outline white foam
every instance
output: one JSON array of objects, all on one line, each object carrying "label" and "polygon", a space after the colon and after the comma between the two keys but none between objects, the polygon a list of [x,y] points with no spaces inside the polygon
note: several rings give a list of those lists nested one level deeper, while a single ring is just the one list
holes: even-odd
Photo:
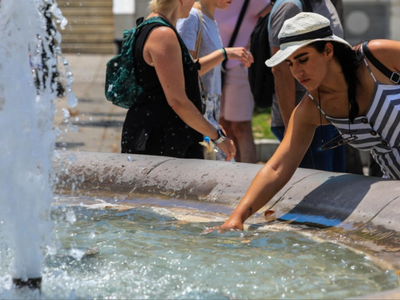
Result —
[{"label": "white foam", "polygon": [[[10,272],[13,278],[30,278],[41,277],[44,250],[51,239],[51,226],[49,221],[50,205],[53,199],[52,186],[54,179],[52,164],[56,134],[53,128],[54,99],[56,99],[56,91],[51,74],[56,71],[53,67],[60,53],[59,49],[53,53],[47,41],[46,21],[43,15],[43,8],[48,4],[52,4],[53,0],[2,0],[0,12],[0,35],[2,43],[0,50],[0,137],[0,221],[4,222],[0,230],[14,255],[14,262]],[[57,6],[53,5],[50,10],[61,22],[64,27],[66,22]],[[43,50],[47,53],[48,61],[42,61]],[[47,77],[42,77],[45,72],[44,65],[45,63],[49,72]],[[39,86],[35,86],[34,75],[40,79]],[[71,93],[70,101],[73,105],[77,98]],[[71,82],[67,82],[67,89],[71,86]],[[61,40],[60,35],[56,34],[57,39]]]}]

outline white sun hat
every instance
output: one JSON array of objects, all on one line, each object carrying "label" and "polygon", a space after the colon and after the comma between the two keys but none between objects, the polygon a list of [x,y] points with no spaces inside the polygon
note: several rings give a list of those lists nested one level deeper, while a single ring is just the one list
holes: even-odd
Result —
[{"label": "white sun hat", "polygon": [[347,41],[334,35],[330,26],[330,21],[322,15],[316,13],[302,12],[285,21],[278,35],[280,46],[280,50],[264,63],[269,67],[274,67],[282,62],[300,48],[317,41],[327,41],[338,42],[346,45],[352,47]]}]

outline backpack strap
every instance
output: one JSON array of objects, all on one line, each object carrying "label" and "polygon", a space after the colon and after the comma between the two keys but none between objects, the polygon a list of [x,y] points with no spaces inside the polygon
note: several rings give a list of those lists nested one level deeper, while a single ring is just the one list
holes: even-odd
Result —
[{"label": "backpack strap", "polygon": [[241,9],[237,22],[229,42],[228,47],[233,47],[242,22],[248,6],[250,0],[245,0]]},{"label": "backpack strap", "polygon": [[195,64],[192,59],[188,49],[187,49],[186,45],[178,33],[173,25],[172,25],[166,20],[160,17],[151,17],[151,18],[144,20],[140,18],[136,21],[138,26],[130,30],[124,30],[124,37],[122,45],[122,49],[121,54],[129,55],[132,50],[137,34],[141,31],[143,27],[149,24],[157,23],[161,26],[165,26],[171,28],[175,33],[182,50],[183,58],[186,64],[192,65],[199,69],[199,64]]},{"label": "backpack strap", "polygon": [[[137,31],[136,39],[136,43],[144,45],[145,41],[146,41],[149,34],[152,30],[158,27],[165,26],[161,23],[157,22],[152,22],[154,23],[150,23],[145,26],[143,26],[138,30]],[[143,49],[139,47],[136,47],[134,48],[135,52],[135,57],[137,57],[142,54]]]},{"label": "backpack strap", "polygon": [[374,57],[372,53],[368,47],[368,42],[370,41],[367,41],[362,44],[362,49],[366,56],[373,65],[394,83],[396,84],[400,84],[400,74],[397,72],[393,72],[390,70]]},{"label": "backpack strap", "polygon": [[[227,47],[233,47],[240,28],[245,14],[249,4],[250,0],[244,0],[240,13],[233,32]],[[226,69],[227,59],[226,59],[222,62],[221,66],[222,70],[225,70]]]},{"label": "backpack strap", "polygon": [[195,8],[197,11],[200,21],[200,28],[199,33],[196,40],[195,51],[194,59],[198,59],[199,57],[201,41],[202,37],[203,27],[203,18],[202,13],[200,9]]}]

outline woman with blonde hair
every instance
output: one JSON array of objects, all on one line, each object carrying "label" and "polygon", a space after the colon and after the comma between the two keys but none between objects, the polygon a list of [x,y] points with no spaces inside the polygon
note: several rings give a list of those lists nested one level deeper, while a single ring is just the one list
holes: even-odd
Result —
[{"label": "woman with blonde hair", "polygon": [[[198,81],[198,72],[200,65],[194,62],[175,28],[178,19],[187,17],[195,0],[151,0],[149,6],[152,11],[146,19],[155,18],[160,18],[164,21],[145,24],[137,31],[134,49],[134,68],[137,82],[143,90],[138,97],[135,105],[129,109],[123,127],[121,144],[123,153],[130,153],[169,156],[183,158],[203,158],[203,151],[200,143],[205,135],[210,137],[227,156],[227,160],[233,158],[236,152],[233,142],[227,138],[222,130],[214,128],[211,124],[206,121],[201,112],[201,102]],[[213,67],[204,63],[200,68],[207,71]]]},{"label": "woman with blonde hair", "polygon": [[316,13],[300,13],[285,22],[279,34],[280,50],[265,63],[270,67],[283,63],[288,64],[294,77],[306,88],[307,92],[292,114],[284,139],[273,156],[259,172],[254,179],[246,193],[227,221],[220,227],[208,231],[219,229],[223,230],[236,229],[242,230],[244,221],[266,204],[290,179],[296,170],[313,137],[315,129],[321,125],[332,124],[342,133],[331,141],[325,141],[322,129],[323,150],[347,144],[364,151],[370,151],[375,160],[381,167],[385,178],[400,180],[400,42],[389,40],[374,40],[352,47],[349,43],[333,34],[328,19]]},{"label": "woman with blonde hair", "polygon": [[208,70],[201,68],[199,71],[203,93],[208,96],[203,97],[203,106],[206,119],[217,128],[219,127],[220,101],[221,95],[221,63],[227,59],[236,60],[242,63],[244,67],[249,67],[253,60],[251,53],[244,47],[234,47],[224,48],[220,36],[217,23],[214,18],[214,13],[217,9],[226,10],[230,5],[232,0],[196,0],[194,5],[189,14],[188,18],[178,20],[177,29],[180,35],[194,58],[199,59],[200,65],[213,65],[212,69]]}]

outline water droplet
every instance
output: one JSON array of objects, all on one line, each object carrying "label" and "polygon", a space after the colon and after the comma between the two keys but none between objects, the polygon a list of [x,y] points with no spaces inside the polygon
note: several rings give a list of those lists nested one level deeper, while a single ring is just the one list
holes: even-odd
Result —
[{"label": "water droplet", "polygon": [[64,108],[61,109],[61,110],[63,113],[64,120],[66,120],[70,118],[70,114],[68,109]]},{"label": "water droplet", "polygon": [[71,154],[71,156],[70,154],[68,158],[70,162],[75,162],[77,160],[75,155],[73,154]]},{"label": "water droplet", "polygon": [[68,105],[71,107],[75,107],[77,105],[78,101],[77,97],[75,95],[71,90],[68,94]]},{"label": "water droplet", "polygon": [[68,222],[72,224],[73,223],[76,221],[76,217],[74,212],[71,210],[69,210],[66,214],[66,219]]}]

